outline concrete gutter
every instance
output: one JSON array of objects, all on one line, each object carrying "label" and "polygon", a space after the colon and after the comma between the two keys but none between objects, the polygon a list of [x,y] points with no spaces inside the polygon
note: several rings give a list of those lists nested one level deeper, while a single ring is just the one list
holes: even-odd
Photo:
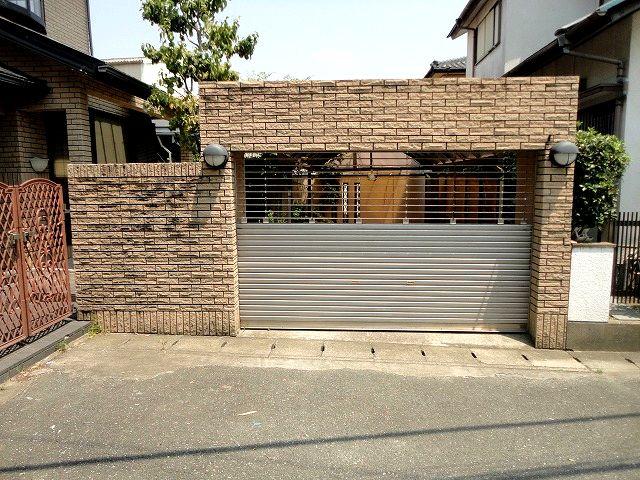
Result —
[{"label": "concrete gutter", "polygon": [[43,359],[57,350],[60,343],[74,340],[85,334],[89,327],[91,322],[72,320],[59,328],[33,342],[20,347],[14,351],[0,358],[0,383],[19,373]]}]

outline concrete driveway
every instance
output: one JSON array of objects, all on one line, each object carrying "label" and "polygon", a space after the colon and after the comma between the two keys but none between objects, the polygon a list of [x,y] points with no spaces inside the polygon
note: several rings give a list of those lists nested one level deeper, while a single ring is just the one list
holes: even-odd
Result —
[{"label": "concrete driveway", "polygon": [[0,387],[0,478],[180,479],[185,478],[352,478],[541,479],[564,478],[640,478],[640,368],[640,359],[630,354],[537,351],[515,338],[489,345],[481,341],[463,345],[379,336],[352,341],[334,337],[297,338],[265,332],[233,339],[128,335],[101,335],[83,339]]}]

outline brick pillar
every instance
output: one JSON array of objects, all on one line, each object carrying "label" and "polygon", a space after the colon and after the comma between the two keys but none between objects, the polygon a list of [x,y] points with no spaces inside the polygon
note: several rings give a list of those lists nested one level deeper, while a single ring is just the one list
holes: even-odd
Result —
[{"label": "brick pillar", "polygon": [[88,97],[85,89],[78,88],[69,100],[73,106],[66,108],[66,117],[69,163],[92,163],[92,145],[90,119],[88,107]]},{"label": "brick pillar", "polygon": [[529,322],[529,330],[537,348],[562,349],[566,348],[566,337],[571,256],[571,221],[573,193],[573,167],[563,168],[553,166],[549,158],[549,150],[538,153],[537,157],[533,228],[531,272],[531,288]]}]

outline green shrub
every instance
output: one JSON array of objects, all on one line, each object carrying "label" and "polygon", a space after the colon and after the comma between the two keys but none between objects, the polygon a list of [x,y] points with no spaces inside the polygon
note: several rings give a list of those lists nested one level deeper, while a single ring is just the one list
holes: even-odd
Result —
[{"label": "green shrub", "polygon": [[619,182],[630,159],[626,153],[622,141],[615,136],[602,134],[591,128],[577,132],[577,143],[580,153],[577,159],[575,169],[574,196],[572,226],[574,230],[578,229],[596,227],[600,228],[615,215],[619,189]]}]

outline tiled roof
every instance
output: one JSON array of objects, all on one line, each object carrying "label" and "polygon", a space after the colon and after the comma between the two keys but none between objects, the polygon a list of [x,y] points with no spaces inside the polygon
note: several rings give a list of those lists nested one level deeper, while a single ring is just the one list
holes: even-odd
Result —
[{"label": "tiled roof", "polygon": [[457,58],[448,59],[440,61],[435,60],[431,63],[430,68],[428,72],[425,77],[426,78],[432,77],[434,73],[439,72],[464,72],[466,69],[466,57],[459,57]]},{"label": "tiled roof", "polygon": [[466,69],[466,55],[465,57],[461,57],[444,60],[441,61],[435,60],[431,63],[431,68],[435,71],[461,70]]}]

